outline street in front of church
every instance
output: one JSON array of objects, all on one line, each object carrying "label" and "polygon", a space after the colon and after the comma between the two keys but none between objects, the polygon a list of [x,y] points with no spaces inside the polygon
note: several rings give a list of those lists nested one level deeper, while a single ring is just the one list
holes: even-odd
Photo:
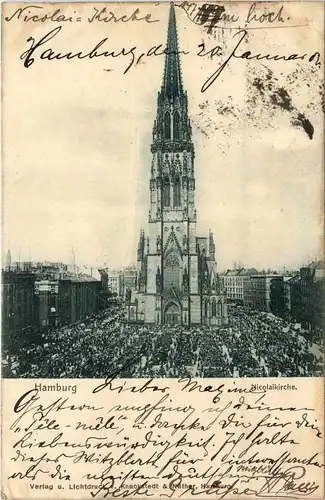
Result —
[{"label": "street in front of church", "polygon": [[118,378],[143,378],[147,377],[162,378],[182,378],[191,377],[208,378],[221,377],[225,378],[238,377],[308,377],[321,375],[323,370],[323,361],[320,339],[311,339],[309,333],[278,317],[238,306],[229,308],[229,325],[225,328],[214,326],[198,326],[190,328],[185,326],[151,325],[132,324],[126,323],[122,305],[116,305],[103,312],[78,324],[67,327],[61,327],[43,334],[41,342],[33,345],[20,346],[18,351],[3,358],[3,376],[13,378],[105,378],[115,374]]}]

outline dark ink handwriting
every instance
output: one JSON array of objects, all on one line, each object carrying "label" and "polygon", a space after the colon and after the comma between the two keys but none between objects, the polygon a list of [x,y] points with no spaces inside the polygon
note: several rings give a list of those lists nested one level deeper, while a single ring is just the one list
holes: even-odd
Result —
[{"label": "dark ink handwriting", "polygon": [[[66,23],[81,22],[82,18],[78,16],[76,11],[73,11],[73,15],[69,15],[63,14],[60,8],[57,9],[53,12],[43,12],[47,7],[39,5],[28,5],[25,7],[16,9],[11,15],[5,17],[5,21],[9,22],[13,20],[20,20],[26,23],[32,22],[37,23],[43,23],[48,21],[56,23]],[[157,19],[151,19],[151,14],[149,13],[141,16],[139,7],[130,14],[124,14],[118,17],[113,11],[107,11],[106,7],[100,9],[93,7],[94,11],[93,15],[87,18],[88,23],[99,22],[109,23],[111,22],[124,24],[130,22],[139,22],[143,21],[149,24],[159,22]]]},{"label": "dark ink handwriting", "polygon": [[[118,371],[97,387],[108,388],[105,403],[101,389],[90,394],[92,405],[77,401],[77,396],[65,399],[54,399],[44,404],[44,396],[36,389],[29,390],[19,397],[13,406],[14,421],[8,423],[12,444],[8,461],[13,466],[7,476],[8,481],[25,481],[37,488],[38,482],[54,479],[72,489],[77,481],[88,483],[92,498],[164,497],[169,498],[212,497],[221,499],[236,496],[242,498],[307,497],[314,498],[320,491],[320,478],[325,469],[322,457],[322,442],[314,408],[298,407],[288,401],[287,406],[272,406],[267,392],[249,390],[247,384],[238,383],[235,390],[226,382],[214,385],[189,378],[177,380],[175,393],[162,381],[134,379],[130,382],[118,378],[122,371]],[[76,464],[87,465],[78,469],[87,471],[82,477],[76,480]],[[302,442],[313,443],[313,453],[308,453]],[[103,406],[94,404],[99,397]],[[128,362],[136,362],[137,356]]]},{"label": "dark ink handwriting", "polygon": [[116,23],[120,22],[125,23],[132,21],[144,21],[148,23],[155,23],[160,21],[156,19],[151,19],[151,14],[147,14],[141,17],[138,17],[141,11],[137,8],[131,15],[125,15],[118,17],[111,11],[107,11],[106,7],[100,9],[93,7],[95,13],[90,17],[88,17],[88,22],[91,23],[95,21],[107,23],[112,22]]},{"label": "dark ink handwriting", "polygon": [[[285,61],[283,62],[302,60],[307,60],[311,63],[312,61],[317,67],[320,63],[320,54],[317,52],[309,56],[306,54],[299,54],[297,53],[280,55],[278,54],[252,54],[252,52],[248,50],[242,53],[238,53],[238,49],[242,45],[248,34],[247,30],[240,30],[234,34],[234,37],[239,38],[239,40],[232,51],[214,73],[206,80],[201,89],[202,93],[206,91],[217,79],[233,58],[236,59],[249,60]],[[207,51],[205,47],[205,42],[199,44],[199,49],[198,56],[204,57],[208,55],[211,59],[215,56],[223,55],[222,50],[220,46],[215,47]]]}]

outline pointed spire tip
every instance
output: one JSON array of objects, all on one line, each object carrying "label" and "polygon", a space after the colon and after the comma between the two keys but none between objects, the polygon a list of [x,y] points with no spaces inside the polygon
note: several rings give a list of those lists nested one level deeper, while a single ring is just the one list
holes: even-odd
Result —
[{"label": "pointed spire tip", "polygon": [[183,93],[180,62],[178,50],[178,42],[175,11],[173,1],[170,5],[168,27],[167,42],[165,64],[162,92],[164,94],[169,98],[173,98],[179,96]]}]

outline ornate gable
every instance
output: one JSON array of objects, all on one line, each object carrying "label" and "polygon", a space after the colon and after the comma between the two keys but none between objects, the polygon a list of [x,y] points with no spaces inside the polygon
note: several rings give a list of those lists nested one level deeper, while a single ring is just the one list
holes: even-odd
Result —
[{"label": "ornate gable", "polygon": [[175,234],[173,225],[169,234],[166,242],[164,246],[164,251],[165,257],[172,250],[178,249],[177,250],[182,257],[183,253],[180,244]]}]

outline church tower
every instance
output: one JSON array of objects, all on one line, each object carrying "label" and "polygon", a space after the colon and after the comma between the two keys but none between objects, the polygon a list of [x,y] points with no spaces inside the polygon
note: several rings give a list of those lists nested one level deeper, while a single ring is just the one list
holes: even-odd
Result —
[{"label": "church tower", "polygon": [[[205,323],[202,313],[204,305],[211,287],[207,284],[213,282],[217,292],[217,276],[210,276],[215,272],[213,267],[215,250],[212,233],[206,238],[196,238],[195,177],[195,158],[191,126],[188,114],[188,98],[183,86],[174,5],[170,5],[167,40],[164,70],[161,88],[158,93],[156,118],[154,122],[151,148],[152,159],[149,186],[150,192],[148,231],[148,238],[141,230],[138,248],[138,295],[135,299],[137,311],[144,322],[173,325],[177,324],[190,325]],[[200,272],[206,264],[206,271]],[[206,282],[206,286],[202,286],[202,280]]]}]

